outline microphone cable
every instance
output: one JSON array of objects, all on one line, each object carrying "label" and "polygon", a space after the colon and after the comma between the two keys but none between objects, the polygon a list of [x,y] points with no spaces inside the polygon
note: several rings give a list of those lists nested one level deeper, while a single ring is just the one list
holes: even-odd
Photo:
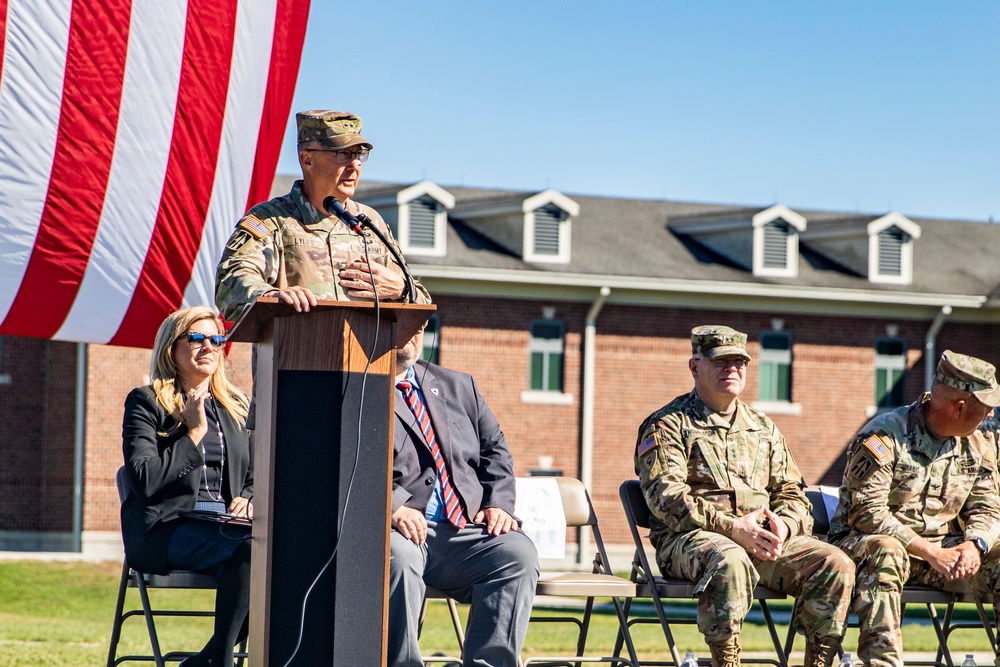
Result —
[{"label": "microphone cable", "polygon": [[338,553],[342,537],[344,524],[359,463],[361,446],[363,417],[368,375],[372,358],[377,350],[380,328],[380,313],[381,305],[374,277],[371,271],[368,252],[368,244],[364,243],[364,256],[369,268],[369,275],[371,279],[374,296],[375,331],[370,352],[366,356],[366,364],[363,372],[357,423],[357,433],[355,455],[345,494],[342,514],[338,518],[337,534],[334,546],[329,557],[308,587],[304,596],[300,613],[299,634],[294,648],[290,656],[282,667],[289,667],[300,649],[304,634],[304,627],[307,604],[311,593]]}]

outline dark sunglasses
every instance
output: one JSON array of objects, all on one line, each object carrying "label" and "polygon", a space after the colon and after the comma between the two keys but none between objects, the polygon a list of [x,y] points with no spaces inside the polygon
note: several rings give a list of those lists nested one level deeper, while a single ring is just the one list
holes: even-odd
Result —
[{"label": "dark sunglasses", "polygon": [[225,345],[227,341],[225,335],[216,335],[206,336],[205,334],[197,332],[186,332],[177,339],[185,338],[191,347],[195,349],[199,349],[205,345],[207,340],[215,349],[222,349]]}]

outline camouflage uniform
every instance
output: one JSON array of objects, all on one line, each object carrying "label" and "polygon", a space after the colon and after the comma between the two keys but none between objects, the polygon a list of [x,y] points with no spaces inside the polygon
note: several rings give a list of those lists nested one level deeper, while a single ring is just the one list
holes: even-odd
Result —
[{"label": "camouflage uniform", "polygon": [[[370,261],[395,267],[387,250],[378,239],[362,237],[348,229],[339,219],[320,213],[306,198],[302,189],[302,181],[296,181],[288,194],[254,206],[239,222],[227,245],[217,270],[217,306],[227,319],[236,319],[244,306],[270,291],[296,285],[309,288],[320,299],[347,301],[360,299],[347,296],[340,284],[338,272],[346,264],[364,254],[365,243]],[[352,214],[364,213],[395,244],[390,231],[378,213],[370,207],[348,200],[345,208]],[[429,292],[418,282],[414,281],[416,303],[430,303]]]},{"label": "camouflage uniform", "polygon": [[[930,399],[929,392],[912,404],[881,415],[867,423],[847,449],[847,466],[829,538],[850,554],[857,564],[855,611],[861,621],[858,654],[866,665],[902,666],[901,611],[900,597],[904,583],[916,583],[950,591],[994,592],[994,612],[1000,611],[1000,549],[996,547],[1000,529],[1000,500],[997,495],[995,444],[981,430],[967,437],[937,438],[925,425],[925,405]],[[920,536],[945,548],[979,538],[987,550],[980,569],[972,578],[949,582],[926,561],[909,555],[906,548]],[[941,364],[935,380],[958,386],[941,372]],[[942,356],[954,359],[963,356],[948,352]]]},{"label": "camouflage uniform", "polygon": [[[734,416],[713,412],[694,391],[678,397],[646,419],[639,429],[634,466],[653,516],[650,536],[662,574],[698,582],[698,626],[711,646],[738,636],[757,582],[797,597],[793,623],[810,643],[827,642],[837,646],[845,630],[854,576],[854,565],[840,550],[811,536],[812,521],[809,501],[804,494],[802,477],[779,431],[767,416],[736,399]],[[783,520],[790,532],[777,561],[760,560],[731,539],[735,519],[764,505]],[[704,347],[695,344],[694,353],[705,352]]]},{"label": "camouflage uniform", "polygon": [[[359,236],[336,217],[317,210],[305,196],[302,180],[297,180],[288,194],[254,206],[238,223],[226,246],[216,272],[216,304],[224,318],[237,321],[245,308],[260,296],[293,286],[307,287],[321,300],[368,300],[348,296],[340,283],[339,271],[348,263],[366,255],[372,263],[379,263],[403,273],[390,257],[388,251],[377,238]],[[355,115],[339,111],[308,111],[296,113],[298,146],[323,145],[322,150],[340,151],[356,146],[370,151],[373,145],[360,134],[363,121]],[[344,208],[353,215],[366,214],[399,253],[399,248],[385,222],[374,209],[348,199]],[[410,296],[415,303],[429,304],[431,300],[427,290],[414,278],[414,294]],[[254,390],[246,424],[248,429],[255,429],[256,399]],[[255,377],[257,345],[253,349],[252,371]]]}]

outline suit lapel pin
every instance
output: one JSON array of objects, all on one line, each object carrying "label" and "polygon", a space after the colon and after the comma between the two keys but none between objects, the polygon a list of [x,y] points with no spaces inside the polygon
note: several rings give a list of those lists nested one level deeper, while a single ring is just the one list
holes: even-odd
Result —
[{"label": "suit lapel pin", "polygon": [[431,393],[435,396],[439,396],[439,392],[438,388],[432,388],[430,389]]}]

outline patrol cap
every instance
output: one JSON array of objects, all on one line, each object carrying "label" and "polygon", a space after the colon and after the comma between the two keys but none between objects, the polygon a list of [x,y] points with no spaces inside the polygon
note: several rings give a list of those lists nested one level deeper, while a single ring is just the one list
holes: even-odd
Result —
[{"label": "patrol cap", "polygon": [[746,349],[747,335],[726,326],[714,325],[703,325],[694,328],[691,332],[692,354],[699,354],[708,359],[723,357],[740,357],[748,361],[752,360]]},{"label": "patrol cap", "polygon": [[362,120],[356,115],[342,111],[313,110],[296,113],[297,133],[297,140],[299,144],[306,142],[318,142],[330,148],[341,149],[357,145],[366,146],[370,151],[373,147],[371,143],[361,135]]},{"label": "patrol cap", "polygon": [[942,384],[972,393],[980,401],[987,406],[994,407],[1000,406],[1000,387],[996,378],[994,365],[980,359],[946,350],[942,355],[938,363],[934,379]]}]

